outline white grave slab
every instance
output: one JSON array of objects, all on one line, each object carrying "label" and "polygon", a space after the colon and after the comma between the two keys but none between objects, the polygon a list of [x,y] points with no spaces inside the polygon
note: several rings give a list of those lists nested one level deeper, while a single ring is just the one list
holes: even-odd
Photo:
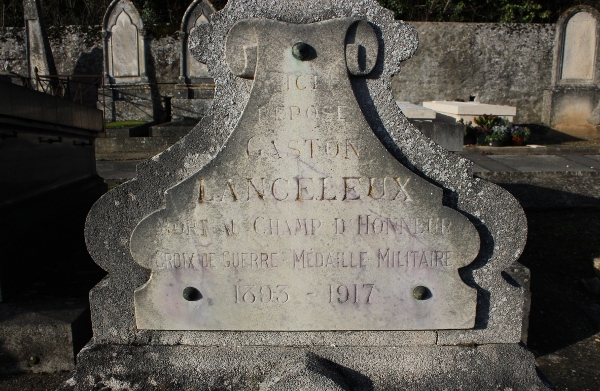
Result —
[{"label": "white grave slab", "polygon": [[432,120],[436,119],[436,113],[434,110],[418,105],[407,102],[400,101],[396,101],[397,105],[408,119],[423,120]]},{"label": "white grave slab", "polygon": [[485,114],[492,115],[496,115],[507,119],[512,122],[516,114],[517,108],[512,106],[494,105],[475,102],[436,101],[430,101],[422,103],[424,107],[434,110],[439,114],[436,118],[437,120],[445,122],[455,122],[462,119],[466,122],[473,121],[474,118]]}]

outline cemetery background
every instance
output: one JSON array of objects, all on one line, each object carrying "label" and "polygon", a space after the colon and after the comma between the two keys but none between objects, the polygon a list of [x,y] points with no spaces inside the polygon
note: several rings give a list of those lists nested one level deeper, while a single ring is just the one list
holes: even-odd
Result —
[{"label": "cemetery background", "polygon": [[[594,314],[598,299],[587,293],[580,285],[582,279],[591,277],[593,273],[590,260],[598,246],[597,240],[581,241],[581,229],[588,238],[599,238],[596,222],[597,210],[593,205],[595,200],[590,200],[585,210],[540,212],[533,207],[528,210],[530,226],[530,241],[521,261],[533,269],[533,315],[531,319],[531,330],[539,332],[539,339],[530,338],[530,346],[544,356],[539,360],[543,368],[559,367],[559,371],[563,371],[564,384],[577,384],[585,386],[587,380],[597,379],[597,373],[593,367],[594,359],[578,361],[576,371],[588,371],[587,379],[570,372],[572,367],[564,367],[556,363],[565,359],[551,353],[570,346],[575,342],[591,357],[597,357],[597,318]],[[60,69],[97,69],[99,43],[86,38],[86,33],[74,32],[72,36],[54,42],[53,48]],[[524,50],[534,50],[543,43],[540,55],[525,68],[544,75],[551,71],[551,55],[547,53],[554,40],[552,25],[536,25],[522,35],[535,36],[534,43]],[[164,67],[156,65],[156,69],[166,69],[163,80],[172,80],[178,76],[177,43],[173,37],[159,38],[152,46],[155,59],[167,58]],[[18,30],[13,30],[14,36],[7,36],[7,42],[15,44],[9,67],[20,71],[18,42],[20,38]],[[63,47],[65,61],[68,53],[87,53],[92,61],[88,63],[80,58],[73,63],[73,58],[61,63],[59,53]],[[563,274],[562,269],[563,261],[573,255],[577,266],[570,269],[571,273]],[[549,284],[542,284],[536,288],[536,272],[543,276]],[[548,246],[546,235],[557,237],[556,247]],[[541,261],[551,257],[556,263],[551,266]],[[492,54],[493,62],[502,55],[499,51]],[[542,83],[533,81],[529,88],[537,88]],[[461,29],[460,25],[439,28]],[[564,241],[573,243],[573,247],[563,245]],[[487,40],[483,46],[495,46]],[[486,39],[496,39],[490,32]],[[580,351],[574,353],[567,361],[578,355]],[[547,230],[547,225],[551,225],[555,230]],[[474,29],[481,28],[485,30],[488,26],[483,25]],[[402,85],[402,80],[396,80],[397,85]],[[568,328],[574,333],[563,333]],[[578,303],[575,308],[570,305],[574,302]],[[540,312],[536,317],[536,305]],[[561,318],[565,323],[555,321]],[[533,107],[540,103],[532,102]],[[556,303],[563,303],[557,308]],[[423,29],[430,27],[424,24]],[[79,28],[71,28],[73,32]],[[410,61],[404,64],[410,66]]]}]

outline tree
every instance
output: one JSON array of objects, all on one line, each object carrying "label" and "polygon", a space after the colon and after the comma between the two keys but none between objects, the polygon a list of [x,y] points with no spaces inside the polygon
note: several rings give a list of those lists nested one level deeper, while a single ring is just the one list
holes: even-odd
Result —
[{"label": "tree", "polygon": [[378,0],[381,5],[394,11],[396,18],[411,21],[437,21],[460,22],[491,22],[512,23],[555,22],[566,9],[579,4],[585,4],[600,8],[600,0],[554,0],[550,1],[528,0],[403,0]]},{"label": "tree", "polygon": [[[465,0],[378,0],[381,5],[394,11],[396,18],[411,21],[487,22],[555,22],[564,11],[573,5],[586,4],[600,9],[600,0]],[[42,7],[46,24],[50,26],[79,25],[100,25],[107,7],[111,0],[42,0]],[[192,0],[132,0],[140,11],[147,25],[158,24],[169,24],[172,31],[177,30],[185,11]],[[2,27],[13,26],[23,26],[23,0],[0,0],[0,21]],[[218,9],[223,8],[228,0],[212,0],[213,5]]]}]

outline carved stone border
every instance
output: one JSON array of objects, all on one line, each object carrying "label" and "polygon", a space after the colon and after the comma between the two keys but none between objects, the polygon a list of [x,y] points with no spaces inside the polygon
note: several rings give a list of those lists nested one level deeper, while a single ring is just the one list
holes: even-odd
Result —
[{"label": "carved stone border", "polygon": [[[108,193],[91,209],[86,226],[86,239],[89,252],[97,263],[110,274],[90,292],[95,343],[220,346],[276,345],[283,346],[380,346],[515,343],[520,340],[523,314],[524,290],[509,277],[525,245],[527,231],[525,215],[519,204],[508,192],[493,184],[472,177],[472,162],[448,152],[423,135],[409,123],[396,104],[391,92],[391,76],[401,71],[400,61],[408,59],[417,48],[417,34],[413,27],[403,22],[394,21],[392,12],[380,7],[375,0],[292,0],[285,2],[274,0],[230,0],[223,10],[212,15],[212,24],[202,25],[190,39],[191,48],[208,67],[215,80],[216,90],[211,117],[205,117],[190,133],[171,148],[138,166],[136,178]],[[136,330],[133,309],[133,291],[149,279],[149,272],[134,262],[129,251],[130,236],[138,222],[163,205],[165,191],[196,172],[216,156],[232,132],[248,100],[253,80],[238,79],[229,73],[224,58],[224,38],[235,21],[248,18],[267,18],[297,23],[308,23],[340,17],[364,17],[378,30],[383,49],[376,77],[355,86],[355,93],[374,131],[396,158],[411,169],[444,189],[445,204],[459,210],[473,221],[481,237],[481,250],[476,260],[462,271],[464,281],[478,289],[478,305],[476,327],[472,330],[421,331],[303,332],[181,332]]]}]

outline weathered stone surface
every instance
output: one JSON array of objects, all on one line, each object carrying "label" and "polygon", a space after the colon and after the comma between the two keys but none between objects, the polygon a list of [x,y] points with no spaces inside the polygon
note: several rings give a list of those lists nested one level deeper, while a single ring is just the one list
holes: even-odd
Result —
[{"label": "weathered stone surface", "polygon": [[432,140],[445,149],[454,152],[463,151],[464,133],[465,125],[458,123],[452,123],[437,121],[432,121],[412,120],[411,118],[410,122],[421,131],[424,135]]},{"label": "weathered stone surface", "polygon": [[434,120],[436,117],[435,111],[431,109],[418,105],[407,102],[396,101],[399,107],[407,118],[413,120],[413,119],[422,120]]},{"label": "weathered stone surface", "polygon": [[[298,26],[256,18],[239,22],[228,33],[226,50],[229,68],[235,73],[254,78],[252,94],[236,129],[218,156],[199,172],[167,192],[166,208],[147,217],[136,227],[131,238],[131,251],[135,261],[152,272],[149,282],[135,292],[136,325],[141,329],[184,330],[389,330],[472,328],[475,320],[476,291],[462,282],[457,270],[473,261],[479,249],[479,238],[472,224],[462,215],[441,205],[441,190],[418,177],[393,158],[373,134],[356,102],[347,73],[362,74],[374,66],[379,51],[375,33],[367,23],[350,18]],[[292,48],[297,41],[310,45],[313,57],[304,61],[292,57]],[[358,44],[367,50],[365,65],[349,66]],[[415,299],[413,290],[422,287],[426,297]],[[251,51],[243,44],[245,39],[254,45]]]},{"label": "weathered stone surface", "polygon": [[112,54],[110,65],[111,73],[114,77],[140,76],[139,61],[140,63],[139,52],[138,32],[137,28],[133,23],[130,16],[126,12],[122,11],[117,18],[116,22],[111,31],[111,37],[109,53]]},{"label": "weathered stone surface", "polygon": [[[439,344],[470,343],[512,343],[520,340],[523,296],[522,288],[508,283],[500,274],[517,259],[524,245],[526,227],[524,215],[514,198],[496,186],[472,177],[469,162],[457,156],[451,155],[423,136],[402,116],[390,92],[390,77],[399,71],[399,60],[406,59],[414,50],[414,43],[407,48],[404,42],[414,42],[414,30],[405,24],[393,21],[392,15],[373,2],[293,2],[284,8],[276,1],[261,2],[260,7],[245,7],[233,0],[223,11],[213,14],[213,24],[200,26],[192,41],[215,78],[217,88],[211,117],[205,119],[187,136],[167,151],[138,167],[138,177],[106,195],[91,211],[86,229],[89,251],[97,262],[111,274],[91,292],[91,300],[96,343],[143,343],[149,340],[159,344],[235,344],[242,341],[246,344],[278,344],[293,340],[294,333],[278,332],[263,333],[171,331],[138,330],[135,323],[133,291],[148,281],[150,272],[134,262],[130,252],[130,237],[138,222],[161,208],[165,191],[198,172],[219,152],[236,125],[248,100],[253,81],[233,77],[224,61],[224,38],[237,20],[256,17],[301,23],[308,23],[340,17],[365,16],[377,27],[386,45],[372,77],[351,82],[355,97],[371,128],[400,162],[445,189],[444,203],[466,214],[476,226],[482,245],[475,262],[461,271],[463,281],[478,290],[476,322],[473,330],[403,332],[401,338],[393,331],[367,332],[352,332],[357,344],[368,344],[378,341],[427,340],[432,333],[440,338]],[[301,336],[311,344],[318,344],[343,338],[344,333],[312,332]]]},{"label": "weathered stone surface", "polygon": [[543,173],[537,172],[500,172],[478,173],[479,177],[495,183],[510,191],[519,201],[525,209],[546,208],[591,207],[600,206],[600,176],[598,172],[580,172],[564,172],[560,173],[554,172]]},{"label": "weathered stone surface", "polygon": [[94,144],[96,157],[99,160],[112,160],[135,159],[147,159],[161,152],[168,148],[180,139],[181,135],[175,135],[166,137],[162,136],[144,137],[108,138],[100,138],[96,139]]},{"label": "weathered stone surface", "polygon": [[[248,1],[232,0],[191,36],[191,49],[208,67],[217,85],[211,116],[203,119],[187,136],[163,153],[138,166],[137,177],[105,195],[91,211],[85,228],[90,255],[110,274],[90,293],[95,343],[79,356],[79,367],[64,389],[115,388],[191,388],[274,389],[299,388],[330,389],[546,389],[534,370],[533,357],[517,344],[521,337],[525,290],[511,275],[524,245],[527,230],[523,211],[513,197],[499,187],[473,177],[470,162],[449,153],[421,134],[400,112],[391,94],[390,78],[400,71],[400,63],[416,51],[416,31],[371,0]],[[310,239],[318,250],[326,244],[338,251],[353,251],[378,241],[379,237],[332,240],[336,225],[325,225],[325,218],[356,214],[356,207],[340,207],[351,200],[374,214],[426,212],[449,217],[471,241],[479,237],[481,245],[473,263],[476,243],[449,243],[462,251],[460,277],[424,272],[422,278],[440,277],[431,290],[430,304],[447,277],[468,290],[451,290],[458,295],[475,288],[477,300],[474,326],[451,324],[455,329],[396,331],[385,321],[380,329],[369,329],[368,318],[358,310],[342,319],[358,330],[345,331],[341,317],[316,306],[299,307],[306,319],[290,312],[291,322],[276,309],[254,310],[266,318],[273,316],[274,327],[253,312],[238,312],[240,328],[231,327],[231,320],[217,313],[214,318],[222,324],[203,324],[205,319],[181,305],[184,294],[192,308],[207,297],[219,308],[222,299],[212,281],[254,285],[253,281],[283,276],[283,268],[238,272],[239,283],[215,268],[200,268],[193,278],[184,270],[160,269],[155,252],[180,248],[200,251],[213,245],[224,251],[260,246],[264,240],[235,237],[236,218],[251,232],[258,217],[275,215],[289,221],[299,209],[309,220],[324,220],[315,230],[328,231],[322,238]],[[367,178],[411,178],[378,201],[373,199],[369,181],[347,182],[356,175]],[[190,216],[201,234],[204,214],[217,220],[212,237],[182,235]],[[322,110],[322,122],[303,116],[299,103],[330,105],[332,100],[340,101],[335,110]],[[433,317],[423,321],[398,315],[399,328],[447,327]],[[274,237],[267,240],[278,249],[302,248],[305,239]],[[305,286],[324,278],[307,267],[290,282]],[[342,142],[341,154],[321,155],[317,139]],[[294,79],[287,90],[288,77],[265,78],[265,74],[305,75],[318,70],[317,88],[311,91],[311,77]],[[297,152],[279,141],[299,140],[305,133],[317,135]],[[250,305],[250,296],[236,294],[235,286],[229,292],[230,307]],[[414,234],[398,244],[434,243],[440,240]],[[337,316],[337,322],[327,331],[312,327],[312,317],[321,316],[320,325],[332,326],[327,317]],[[247,178],[273,180],[264,190]],[[461,310],[450,316],[443,315],[443,321],[454,321],[466,313]],[[328,188],[325,181],[303,181],[299,178],[333,178]],[[398,277],[397,286],[412,286],[413,280]],[[349,41],[344,33],[358,19],[369,21],[350,29]],[[156,296],[152,289],[163,289],[173,299]],[[355,280],[371,272],[360,270],[360,253]],[[322,42],[338,42],[321,53]],[[375,30],[376,41],[361,35]],[[169,232],[171,222],[184,230]],[[328,164],[311,163],[318,155]],[[274,278],[270,286],[284,285]],[[207,282],[207,286],[194,286],[197,281]],[[253,323],[242,323],[246,314]],[[374,43],[385,50],[373,51]],[[275,35],[275,43],[264,44]],[[376,53],[378,61],[367,60]]]},{"label": "weathered stone surface", "polygon": [[594,76],[594,70],[596,66],[596,43],[597,21],[592,14],[585,12],[578,12],[569,18],[565,30],[563,62],[561,78],[572,80],[578,79],[591,80]]},{"label": "weathered stone surface", "polygon": [[[172,121],[185,121],[193,119],[198,120],[208,113],[212,104],[212,96],[215,90],[192,90],[186,99],[171,99]],[[199,95],[205,95],[203,97]]]},{"label": "weathered stone surface", "polygon": [[90,346],[79,355],[79,368],[72,378],[66,381],[59,390],[87,390],[105,387],[113,389],[142,389],[146,390],[175,389],[292,390],[499,390],[549,390],[548,386],[538,378],[531,353],[517,345],[500,344],[474,347],[422,347],[342,348],[328,347],[309,349],[286,347],[269,347],[205,348],[185,346],[147,346],[143,347],[98,345]]},{"label": "weathered stone surface", "polygon": [[434,110],[438,113],[437,120],[445,122],[455,123],[462,119],[465,123],[474,121],[474,118],[485,114],[492,115],[496,115],[507,119],[512,122],[517,112],[517,108],[513,106],[507,106],[488,104],[484,104],[477,102],[434,101],[423,102],[424,107]]}]

